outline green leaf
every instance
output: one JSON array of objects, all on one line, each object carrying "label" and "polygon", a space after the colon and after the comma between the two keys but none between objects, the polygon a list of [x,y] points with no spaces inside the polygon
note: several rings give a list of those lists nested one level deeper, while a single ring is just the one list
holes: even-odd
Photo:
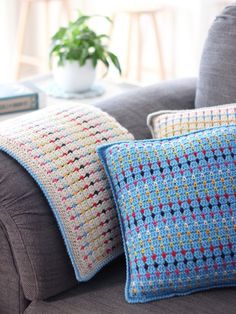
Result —
[{"label": "green leaf", "polygon": [[92,58],[92,64],[94,68],[96,68],[98,59],[95,53],[91,56]]},{"label": "green leaf", "polygon": [[104,17],[108,22],[113,23],[113,20],[108,16],[104,16]]},{"label": "green leaf", "polygon": [[83,49],[82,51],[81,49],[81,52],[79,56],[79,60],[80,66],[83,66],[85,63],[87,59],[88,55],[88,51],[87,49]]},{"label": "green leaf", "polygon": [[79,16],[79,17],[74,23],[78,26],[79,26],[85,23],[85,21],[89,20],[90,18],[91,20],[91,16],[83,15]]},{"label": "green leaf", "polygon": [[100,34],[102,35],[98,35],[97,38],[100,39],[105,38],[109,39],[109,36],[105,34]]},{"label": "green leaf", "polygon": [[58,31],[53,35],[52,40],[62,39],[65,34],[67,30],[68,29],[64,27],[60,27]]},{"label": "green leaf", "polygon": [[121,75],[122,71],[121,68],[120,63],[116,55],[108,51],[108,53],[107,51],[109,58],[110,56],[110,59],[115,67],[116,67]]},{"label": "green leaf", "polygon": [[97,14],[92,16],[93,17],[100,17],[106,19],[108,22],[113,23],[112,19],[108,16],[106,16]]},{"label": "green leaf", "polygon": [[105,59],[100,59],[103,64],[105,65],[106,69],[105,73],[101,76],[104,77],[107,75],[109,68],[109,62]]}]

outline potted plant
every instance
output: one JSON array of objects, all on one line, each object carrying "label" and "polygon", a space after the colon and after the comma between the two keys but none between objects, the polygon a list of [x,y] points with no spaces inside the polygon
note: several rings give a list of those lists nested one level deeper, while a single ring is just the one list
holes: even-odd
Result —
[{"label": "potted plant", "polygon": [[[110,38],[105,34],[98,34],[88,26],[88,21],[95,16],[82,15],[80,12],[78,18],[74,21],[69,22],[68,27],[60,27],[59,29],[52,38],[52,43],[50,53],[50,59],[55,58],[56,64],[53,71],[56,83],[66,92],[83,92],[91,88],[95,80],[96,74],[96,69],[98,62],[102,62],[106,68],[106,74],[110,65],[113,64],[121,74],[121,69],[119,61],[116,55],[109,51],[104,41]],[[102,16],[104,18],[111,22],[111,21],[108,17]]]}]

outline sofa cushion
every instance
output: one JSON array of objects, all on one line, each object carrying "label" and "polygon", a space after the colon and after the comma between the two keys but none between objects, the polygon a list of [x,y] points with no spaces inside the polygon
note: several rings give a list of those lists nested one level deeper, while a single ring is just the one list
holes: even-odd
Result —
[{"label": "sofa cushion", "polygon": [[196,109],[189,110],[169,111],[161,111],[150,114],[147,119],[147,123],[150,130],[152,134],[153,138],[161,138],[181,135],[189,132],[212,127],[217,126],[223,125],[236,124],[236,104],[229,104],[231,105],[218,106]]},{"label": "sofa cushion", "polygon": [[79,314],[89,314],[93,313],[100,314],[119,314],[123,313],[128,314],[148,314],[152,313],[161,314],[184,314],[188,313],[195,314],[235,314],[236,300],[235,295],[236,289],[232,288],[222,289],[215,289],[210,291],[200,292],[188,296],[162,300],[145,304],[128,304],[124,298],[125,272],[126,274],[124,256],[117,259],[107,266],[96,276],[91,281],[84,283],[80,283],[78,287],[69,291],[52,298],[46,301],[33,301],[24,314]]},{"label": "sofa cushion", "polygon": [[213,287],[236,285],[236,226],[235,222],[236,208],[236,125],[230,125],[195,132],[180,136],[161,140],[152,140],[107,144],[98,148],[99,156],[103,162],[112,187],[121,226],[123,241],[127,262],[127,277],[125,293],[128,302],[145,302],[173,296],[189,294],[195,291],[209,289]]},{"label": "sofa cushion", "polygon": [[197,85],[195,104],[196,108],[216,105],[228,103],[232,103],[236,101],[236,25],[236,3],[233,3],[225,8],[221,14],[216,18],[209,32],[207,40],[206,40],[201,59],[199,77]]}]

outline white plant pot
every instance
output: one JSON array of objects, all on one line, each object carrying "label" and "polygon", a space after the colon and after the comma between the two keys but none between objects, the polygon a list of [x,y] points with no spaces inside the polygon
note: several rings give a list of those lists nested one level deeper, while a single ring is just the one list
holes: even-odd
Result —
[{"label": "white plant pot", "polygon": [[73,93],[82,92],[86,91],[90,89],[94,83],[96,76],[96,70],[93,66],[91,60],[87,60],[84,66],[80,66],[78,61],[65,61],[64,66],[54,66],[53,71],[54,78],[59,87],[66,92]]}]

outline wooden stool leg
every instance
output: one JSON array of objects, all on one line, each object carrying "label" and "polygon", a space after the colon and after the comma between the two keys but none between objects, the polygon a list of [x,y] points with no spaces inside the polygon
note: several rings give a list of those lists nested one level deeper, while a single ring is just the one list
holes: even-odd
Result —
[{"label": "wooden stool leg", "polygon": [[19,18],[18,31],[17,37],[16,52],[15,76],[15,79],[19,79],[20,72],[21,56],[23,53],[24,42],[26,31],[26,26],[29,14],[31,3],[31,1],[29,0],[22,0],[22,4],[21,5]]},{"label": "wooden stool leg", "polygon": [[138,36],[137,40],[138,40],[137,60],[137,80],[140,81],[142,77],[142,52],[143,52],[142,48],[143,44],[142,39],[142,31],[141,18],[142,14],[137,13],[136,16],[137,30],[138,30],[137,34]]},{"label": "wooden stool leg", "polygon": [[[49,47],[50,39],[50,14],[49,1],[47,0],[44,5],[45,24],[45,47]],[[44,72],[48,72],[49,68],[49,64],[47,54],[44,58],[42,67]]]},{"label": "wooden stool leg", "polygon": [[110,25],[108,32],[109,40],[109,45],[111,45],[112,38],[114,31],[116,18],[116,14],[113,14],[111,17],[112,24],[111,22]]},{"label": "wooden stool leg", "polygon": [[154,32],[156,39],[156,43],[159,56],[159,60],[161,76],[162,79],[165,79],[165,71],[163,59],[162,49],[160,36],[155,13],[150,13],[151,18],[153,25]]},{"label": "wooden stool leg", "polygon": [[69,0],[63,0],[62,5],[62,7],[65,11],[68,21],[70,21],[71,17],[71,10]]},{"label": "wooden stool leg", "polygon": [[124,77],[127,78],[128,78],[131,65],[131,61],[130,63],[131,57],[131,50],[132,36],[132,32],[133,18],[132,14],[128,14],[128,31],[127,46],[126,63],[126,65],[124,73]]},{"label": "wooden stool leg", "polygon": [[174,9],[171,11],[172,29],[172,58],[171,63],[172,61],[172,66],[171,73],[173,78],[175,78],[176,74],[176,35],[175,37],[176,31],[176,15]]}]

